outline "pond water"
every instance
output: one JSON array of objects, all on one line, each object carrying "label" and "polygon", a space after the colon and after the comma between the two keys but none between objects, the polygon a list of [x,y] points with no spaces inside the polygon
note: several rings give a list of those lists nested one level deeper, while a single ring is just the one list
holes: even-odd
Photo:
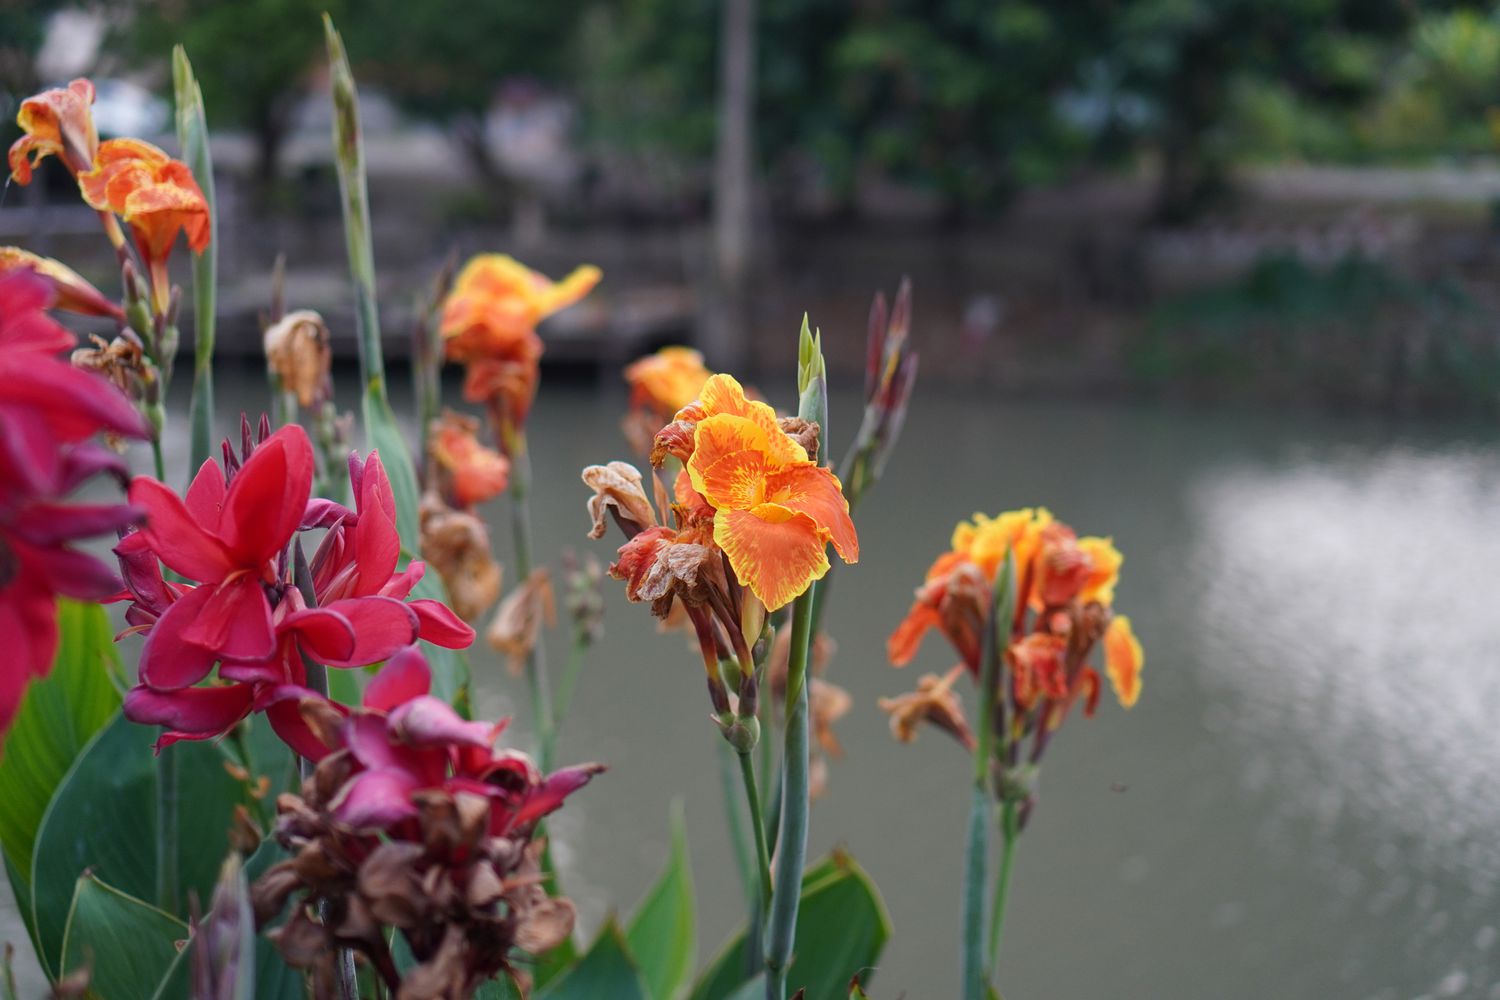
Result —
[{"label": "pond water", "polygon": [[[960,881],[970,762],[952,742],[929,730],[912,746],[895,745],[875,701],[952,662],[937,639],[903,672],[887,666],[883,643],[958,518],[1040,502],[1084,533],[1112,534],[1126,558],[1116,606],[1130,614],[1147,651],[1144,698],[1129,714],[1104,703],[1096,719],[1071,718],[1047,758],[1037,812],[1019,848],[999,981],[1006,997],[1144,1000],[1393,1000],[1499,996],[1500,926],[1499,663],[1494,581],[1500,565],[1500,454],[1492,432],[1450,425],[1407,427],[1326,417],[1185,411],[1127,405],[1014,401],[920,386],[901,448],[859,514],[863,561],[840,572],[826,622],[839,647],[828,675],[855,698],[838,731],[847,751],[812,816],[811,855],[845,846],[884,890],[895,932],[873,984],[877,997],[944,998],[957,995]],[[631,605],[610,585],[606,641],[587,661],[558,759],[607,761],[612,770],[571,801],[555,824],[564,883],[590,932],[613,910],[627,915],[667,858],[671,803],[684,803],[700,910],[700,965],[740,919],[740,892],[723,825],[716,746],[697,664],[679,637],[658,635],[645,609]],[[617,429],[622,390],[547,383],[533,421],[537,550],[554,555],[565,545],[608,559],[614,546],[588,542],[579,467],[627,454]],[[518,715],[512,739],[526,741],[524,689],[486,649],[475,656],[481,712]],[[220,378],[223,411],[262,405],[258,374]],[[833,440],[844,443],[857,417],[852,393],[838,392],[833,406]],[[0,935],[23,939],[11,914]]]}]

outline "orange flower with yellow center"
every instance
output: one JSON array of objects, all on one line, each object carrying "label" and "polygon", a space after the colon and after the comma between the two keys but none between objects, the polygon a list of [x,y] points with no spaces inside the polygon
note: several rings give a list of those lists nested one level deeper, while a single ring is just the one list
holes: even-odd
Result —
[{"label": "orange flower with yellow center", "polygon": [[8,158],[11,175],[19,185],[29,184],[34,167],[47,156],[57,155],[73,175],[92,170],[99,147],[97,132],[90,109],[95,97],[95,87],[87,79],[75,79],[66,88],[49,90],[23,101],[17,115],[17,123],[25,134],[10,147]]},{"label": "orange flower with yellow center", "polygon": [[508,484],[510,467],[507,459],[496,451],[481,444],[476,437],[477,422],[448,411],[434,424],[428,445],[429,454],[437,467],[441,490],[454,506],[467,509],[493,498],[505,490]]},{"label": "orange flower with yellow center", "polygon": [[93,208],[122,217],[130,227],[150,277],[154,310],[164,315],[170,301],[170,280],[167,267],[169,253],[178,233],[184,233],[193,252],[203,253],[212,237],[208,205],[189,167],[150,143],[134,139],[107,140],[99,146],[93,169],[77,176],[84,200]]},{"label": "orange flower with yellow center", "polygon": [[541,349],[534,330],[540,321],[585,297],[602,277],[602,272],[594,266],[580,266],[560,282],[555,283],[505,254],[481,254],[471,259],[461,271],[443,306],[439,327],[448,360],[466,363],[497,358],[540,356]]},{"label": "orange flower with yellow center", "polygon": [[725,553],[737,578],[771,611],[785,606],[826,573],[830,565],[825,550],[830,542],[839,556],[849,563],[858,561],[858,539],[837,476],[808,459],[806,451],[779,428],[774,411],[764,403],[748,401],[740,384],[731,375],[719,374],[707,379],[697,402],[678,414],[678,420],[694,420],[693,449],[686,466],[692,486],[714,509],[714,541]]},{"label": "orange flower with yellow center", "polygon": [[682,346],[669,346],[635,361],[625,368],[624,376],[631,389],[631,405],[665,415],[673,414],[697,399],[710,374],[699,351]]}]

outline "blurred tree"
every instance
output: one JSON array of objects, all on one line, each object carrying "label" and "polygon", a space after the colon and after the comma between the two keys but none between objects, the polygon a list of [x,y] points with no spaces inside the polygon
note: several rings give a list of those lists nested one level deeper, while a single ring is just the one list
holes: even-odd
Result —
[{"label": "blurred tree", "polygon": [[210,123],[215,126],[241,126],[251,131],[257,144],[256,178],[264,192],[276,177],[297,100],[304,90],[310,72],[320,64],[324,43],[319,17],[326,10],[338,19],[344,8],[341,0],[137,0],[132,16],[120,18],[119,41],[132,63],[168,67],[173,44],[184,45],[201,85]]},{"label": "blurred tree", "polygon": [[360,78],[380,87],[407,111],[450,127],[485,184],[496,193],[504,193],[511,185],[492,154],[485,122],[499,83],[508,77],[527,76],[567,91],[572,74],[578,25],[590,3],[585,0],[551,0],[547,2],[474,2],[466,0],[364,0],[345,30]]},{"label": "blurred tree", "polygon": [[0,0],[0,122],[0,138],[8,143],[17,131],[13,123],[20,102],[38,90],[40,84],[36,69],[36,55],[41,46],[51,12],[50,6],[30,0]]},{"label": "blurred tree", "polygon": [[1409,0],[1140,0],[1114,5],[1100,0],[1089,46],[1112,70],[1123,89],[1144,102],[1138,135],[1159,154],[1160,166],[1156,213],[1160,221],[1173,222],[1190,218],[1224,189],[1226,137],[1234,85],[1249,79],[1275,80],[1308,104],[1326,104],[1351,110],[1378,91],[1383,67],[1378,59],[1365,58],[1369,46],[1404,39],[1418,6]]}]

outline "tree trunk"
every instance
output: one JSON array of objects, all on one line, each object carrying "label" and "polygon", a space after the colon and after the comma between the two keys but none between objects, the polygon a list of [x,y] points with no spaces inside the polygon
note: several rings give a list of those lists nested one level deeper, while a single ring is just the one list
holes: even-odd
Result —
[{"label": "tree trunk", "polygon": [[713,243],[718,295],[713,298],[703,346],[712,364],[721,371],[744,363],[751,327],[749,286],[754,255],[752,225],[755,22],[755,0],[725,0],[721,14],[719,121],[716,153],[713,210]]}]

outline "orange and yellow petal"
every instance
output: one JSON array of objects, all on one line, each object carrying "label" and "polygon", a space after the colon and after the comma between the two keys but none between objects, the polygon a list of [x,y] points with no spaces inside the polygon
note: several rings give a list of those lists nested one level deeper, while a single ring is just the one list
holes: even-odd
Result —
[{"label": "orange and yellow petal", "polygon": [[812,582],[822,577],[829,568],[824,537],[812,518],[779,505],[766,503],[751,510],[721,510],[715,519],[714,540],[726,554],[737,579],[754,593],[771,612],[783,607],[805,591]]},{"label": "orange and yellow petal", "polygon": [[584,265],[576,268],[560,282],[555,283],[547,282],[545,278],[540,279],[545,283],[538,295],[537,299],[540,316],[544,318],[580,301],[595,287],[602,278],[602,272],[598,267],[591,265]]},{"label": "orange and yellow petal", "polygon": [[[694,427],[692,453],[686,464],[694,488],[717,507],[750,507],[764,500],[764,476],[767,470],[768,435],[764,428],[748,417],[721,413],[701,421]],[[758,491],[753,496],[742,494],[743,482],[731,470],[731,466],[751,464],[751,455],[756,473],[760,478],[754,486]],[[706,479],[708,471],[717,467],[718,472],[711,487]],[[725,459],[732,459],[731,465],[720,465]]]},{"label": "orange and yellow petal", "polygon": [[[780,429],[775,412],[770,406],[762,402],[748,399],[741,384],[731,375],[720,373],[707,378],[700,393],[698,402],[706,420],[719,415],[740,417],[749,420],[765,432],[768,465],[774,466],[808,461],[807,452]],[[683,420],[683,414],[679,413],[678,418]]]},{"label": "orange and yellow petal", "polygon": [[1112,603],[1123,557],[1113,544],[1111,538],[1091,537],[1080,538],[1077,545],[1089,559],[1090,569],[1079,596],[1082,601],[1087,603],[1096,601],[1107,606]]},{"label": "orange and yellow petal", "polygon": [[658,413],[674,413],[696,400],[710,374],[699,351],[686,347],[670,346],[637,360],[626,367],[623,374],[625,379],[632,389],[632,405],[645,406]]},{"label": "orange and yellow petal", "polygon": [[846,563],[856,563],[859,557],[859,545],[856,531],[838,478],[831,470],[808,463],[789,466],[770,475],[765,482],[766,500],[808,515],[824,529],[838,554]]},{"label": "orange and yellow petal", "polygon": [[683,524],[690,526],[712,523],[716,513],[715,508],[693,487],[690,475],[684,470],[679,472],[674,484],[674,501]]},{"label": "orange and yellow petal", "polygon": [[1112,619],[1103,639],[1107,673],[1119,703],[1128,709],[1138,701],[1142,686],[1141,675],[1144,661],[1142,646],[1133,633],[1129,617],[1124,615],[1117,615]]}]

